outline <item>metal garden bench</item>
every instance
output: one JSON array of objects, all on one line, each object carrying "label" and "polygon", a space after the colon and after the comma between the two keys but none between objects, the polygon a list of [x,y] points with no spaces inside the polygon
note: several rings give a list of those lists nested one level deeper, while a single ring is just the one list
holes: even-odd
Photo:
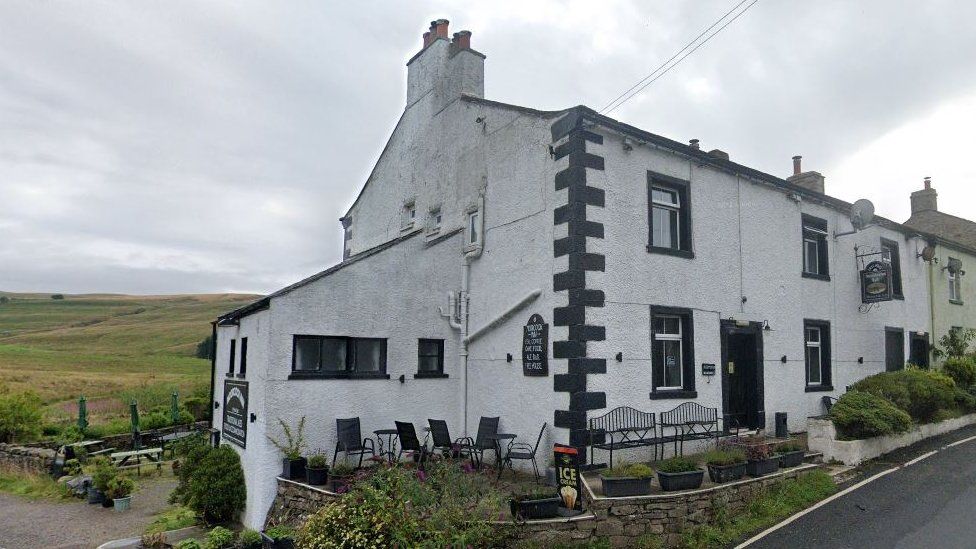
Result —
[{"label": "metal garden bench", "polygon": [[658,446],[662,442],[657,432],[657,425],[654,413],[648,412],[643,412],[627,406],[620,406],[601,416],[596,417],[589,420],[590,460],[593,464],[593,449],[597,448],[610,451],[610,466],[613,467],[613,452],[616,450],[650,446],[654,448],[654,460],[658,455]]},{"label": "metal garden bench", "polygon": [[669,427],[675,429],[675,435],[671,437],[662,437],[662,439],[673,441],[675,445],[676,455],[680,444],[680,454],[683,455],[683,441],[715,439],[716,445],[720,434],[717,408],[709,408],[695,402],[685,402],[670,410],[660,414],[660,423],[662,430]]}]

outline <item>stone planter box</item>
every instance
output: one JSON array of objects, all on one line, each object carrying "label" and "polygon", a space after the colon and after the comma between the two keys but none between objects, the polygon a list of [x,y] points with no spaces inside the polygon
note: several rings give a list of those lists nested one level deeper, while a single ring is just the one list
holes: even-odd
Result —
[{"label": "stone planter box", "polygon": [[605,497],[625,497],[650,494],[651,490],[652,477],[641,478],[635,477],[607,477],[600,475],[602,490]]},{"label": "stone planter box", "polygon": [[711,481],[715,483],[723,483],[741,479],[746,473],[746,462],[723,466],[713,465],[708,465],[707,467]]},{"label": "stone planter box", "polygon": [[939,422],[920,425],[905,433],[860,440],[839,440],[833,424],[829,419],[808,419],[808,446],[811,451],[822,453],[825,461],[835,460],[853,466],[900,448],[911,445],[927,438],[949,432],[976,423],[976,413]]}]

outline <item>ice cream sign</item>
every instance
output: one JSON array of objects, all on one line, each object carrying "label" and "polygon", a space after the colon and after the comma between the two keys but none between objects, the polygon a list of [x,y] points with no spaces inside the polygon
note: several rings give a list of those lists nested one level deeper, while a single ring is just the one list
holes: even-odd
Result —
[{"label": "ice cream sign", "polygon": [[581,511],[582,507],[581,498],[581,482],[579,462],[579,450],[574,447],[554,444],[554,461],[558,483],[558,494],[561,500],[562,507],[571,510]]},{"label": "ice cream sign", "polygon": [[236,380],[226,380],[224,386],[224,395],[223,418],[222,438],[242,448],[246,448],[248,403],[248,382]]}]

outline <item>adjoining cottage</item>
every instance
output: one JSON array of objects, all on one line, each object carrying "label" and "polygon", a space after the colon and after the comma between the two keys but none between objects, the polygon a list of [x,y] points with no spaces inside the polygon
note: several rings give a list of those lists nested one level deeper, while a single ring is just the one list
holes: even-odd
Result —
[{"label": "adjoining cottage", "polygon": [[558,442],[586,448],[587,420],[622,404],[657,414],[688,400],[719,409],[724,427],[772,428],[774,412],[787,412],[790,430],[803,430],[806,416],[821,414],[823,395],[837,396],[856,379],[912,362],[928,363],[931,324],[926,260],[917,253],[939,237],[878,217],[856,232],[850,219],[852,205],[824,194],[824,176],[795,164],[795,174],[785,180],[733,162],[727,153],[658,136],[581,106],[546,112],[484,99],[484,55],[471,48],[471,32],[448,33],[448,21],[438,19],[424,36],[422,49],[408,61],[406,109],[358,197],[341,220],[345,233],[343,262],[218,319],[215,325],[214,426],[241,454],[248,485],[247,526],[260,527],[274,497],[281,456],[266,437],[280,435],[279,419],[294,425],[304,415],[311,448],[333,454],[337,418],[361,417],[364,437],[399,420],[426,427],[428,418],[446,419],[454,436],[475,433],[480,416],[501,416],[501,429],[531,443],[545,421],[544,448]]}]

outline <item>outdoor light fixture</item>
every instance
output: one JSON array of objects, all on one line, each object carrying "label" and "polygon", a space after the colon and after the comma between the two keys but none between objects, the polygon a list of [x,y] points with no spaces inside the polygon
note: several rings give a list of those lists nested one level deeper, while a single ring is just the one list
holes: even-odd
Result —
[{"label": "outdoor light fixture", "polygon": [[785,355],[783,355],[780,360],[783,364],[786,364],[787,362],[787,356]]},{"label": "outdoor light fixture", "polygon": [[252,412],[251,414],[250,412],[250,422],[252,423],[256,422],[257,417],[256,414]]},{"label": "outdoor light fixture", "polygon": [[857,361],[859,364],[863,364],[864,362],[864,357],[862,356],[860,357],[858,357]]},{"label": "outdoor light fixture", "polygon": [[214,409],[218,409],[220,406],[219,402],[218,401],[214,401]]},{"label": "outdoor light fixture", "polygon": [[404,374],[401,374],[398,379],[401,384],[405,383],[405,379],[406,379]]},{"label": "outdoor light fixture", "polygon": [[616,361],[618,362],[622,362],[623,358],[622,352],[618,352],[615,357]]},{"label": "outdoor light fixture", "polygon": [[763,320],[763,330],[769,332],[767,331],[772,331],[772,329],[769,324],[768,320]]},{"label": "outdoor light fixture", "polygon": [[506,362],[510,363],[513,361],[513,357],[511,353],[507,353],[506,356]]}]

